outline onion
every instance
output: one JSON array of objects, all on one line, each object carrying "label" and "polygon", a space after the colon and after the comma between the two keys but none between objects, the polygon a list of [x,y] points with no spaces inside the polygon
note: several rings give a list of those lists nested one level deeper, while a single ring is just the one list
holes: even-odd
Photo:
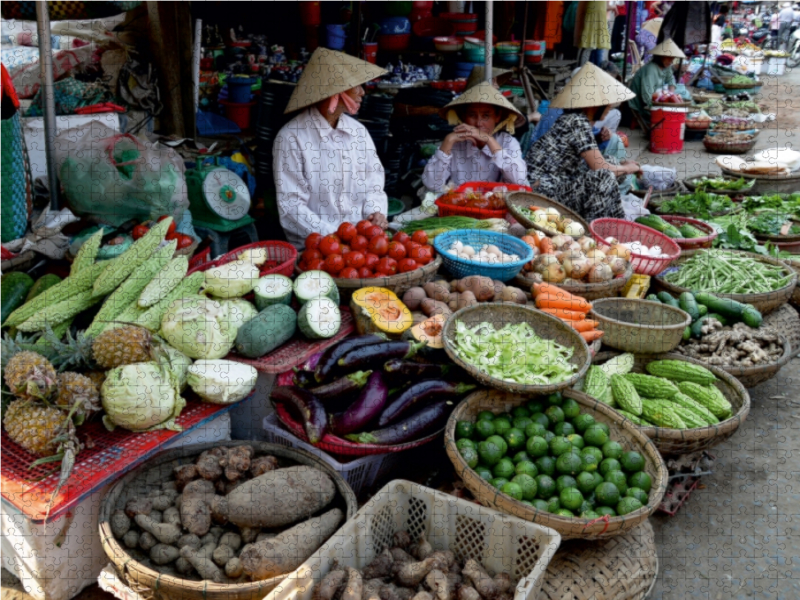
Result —
[{"label": "onion", "polygon": [[534,271],[538,273],[542,273],[546,267],[552,264],[558,264],[558,259],[554,255],[550,254],[541,254],[533,260]]},{"label": "onion", "polygon": [[543,227],[547,226],[549,222],[547,214],[542,211],[537,211],[532,215],[531,220],[534,224],[538,226]]},{"label": "onion", "polygon": [[570,236],[560,234],[553,236],[552,240],[555,250],[563,250],[573,242]]},{"label": "onion", "polygon": [[612,272],[615,276],[624,273],[627,267],[628,262],[619,257],[615,256],[610,256],[607,264],[610,268]]},{"label": "onion", "polygon": [[591,250],[586,253],[586,258],[590,261],[596,263],[601,263],[605,260],[606,256],[604,252],[596,248]]},{"label": "onion", "polygon": [[544,209],[544,213],[547,217],[549,222],[556,222],[560,219],[561,215],[557,209],[553,207],[549,207]]},{"label": "onion", "polygon": [[566,277],[566,273],[560,264],[557,263],[548,265],[542,273],[541,273],[543,280],[549,283],[562,283]]},{"label": "onion", "polygon": [[611,256],[618,257],[626,261],[630,261],[631,256],[631,252],[629,248],[620,244],[615,244],[608,250],[607,255]]},{"label": "onion", "polygon": [[553,254],[559,263],[561,263],[565,257],[566,256],[565,252],[559,251],[555,251]]},{"label": "onion", "polygon": [[564,227],[564,232],[571,236],[580,236],[584,235],[585,231],[584,227],[578,222],[573,221]]},{"label": "onion", "polygon": [[596,264],[590,268],[588,274],[588,281],[591,283],[602,283],[610,281],[613,277],[613,273],[610,266],[606,264]]},{"label": "onion", "polygon": [[572,241],[567,247],[568,248],[564,251],[571,252],[579,252],[583,253],[583,249],[581,247],[576,241]]},{"label": "onion", "polygon": [[563,263],[564,270],[569,277],[580,280],[586,276],[590,270],[591,264],[585,257],[572,259],[570,258],[565,259]]},{"label": "onion", "polygon": [[605,242],[610,245],[613,245],[619,243],[619,241],[615,238],[612,236],[610,236],[605,238]]},{"label": "onion", "polygon": [[585,236],[578,239],[577,242],[584,253],[588,251],[597,247],[595,240],[589,237]]}]

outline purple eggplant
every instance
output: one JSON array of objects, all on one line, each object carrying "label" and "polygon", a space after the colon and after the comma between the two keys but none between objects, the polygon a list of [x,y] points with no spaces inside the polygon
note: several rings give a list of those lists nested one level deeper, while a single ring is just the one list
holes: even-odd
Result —
[{"label": "purple eggplant", "polygon": [[329,383],[308,389],[322,402],[358,391],[365,386],[372,371],[359,371],[336,379]]},{"label": "purple eggplant", "polygon": [[434,432],[443,427],[455,403],[445,400],[441,400],[425,407],[415,414],[406,419],[386,428],[364,433],[347,435],[347,439],[358,443],[384,445],[395,445],[417,440]]},{"label": "purple eggplant", "polygon": [[306,388],[312,385],[316,382],[314,378],[314,373],[311,371],[296,368],[292,380],[295,386]]},{"label": "purple eggplant", "polygon": [[425,342],[393,341],[388,341],[358,348],[348,352],[337,361],[339,366],[348,369],[379,368],[387,361],[395,358],[406,359],[410,358],[425,345]]},{"label": "purple eggplant", "polygon": [[286,406],[295,416],[299,417],[309,440],[313,444],[319,443],[327,431],[328,424],[326,411],[320,400],[309,391],[294,385],[277,387],[272,390],[271,397],[273,403],[280,403]]},{"label": "purple eggplant", "polygon": [[376,371],[370,375],[366,385],[362,390],[357,400],[343,413],[332,415],[330,419],[330,428],[336,435],[345,435],[363,428],[377,417],[384,408],[388,395],[388,388],[380,371]]},{"label": "purple eggplant", "polygon": [[330,347],[323,352],[314,370],[317,382],[321,383],[332,375],[337,365],[337,361],[350,351],[363,346],[385,342],[385,338],[378,335],[370,334],[346,339],[341,342]]},{"label": "purple eggplant", "polygon": [[450,365],[443,365],[405,361],[401,359],[392,359],[384,364],[383,371],[393,381],[407,380],[438,379],[449,373]]},{"label": "purple eggplant", "polygon": [[454,399],[475,388],[476,385],[461,383],[454,383],[441,380],[426,380],[413,384],[403,392],[384,409],[378,421],[379,426],[384,427],[410,413],[416,407],[434,400],[445,400]]}]

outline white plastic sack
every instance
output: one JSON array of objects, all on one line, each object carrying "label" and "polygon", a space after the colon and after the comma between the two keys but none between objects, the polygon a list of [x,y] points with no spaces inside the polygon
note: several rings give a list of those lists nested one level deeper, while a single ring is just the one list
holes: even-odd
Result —
[{"label": "white plastic sack", "polygon": [[626,220],[633,221],[639,217],[651,214],[647,208],[643,206],[644,199],[632,194],[627,194],[622,197],[622,204]]},{"label": "white plastic sack", "polygon": [[640,179],[641,188],[646,189],[652,186],[655,192],[665,190],[673,186],[675,182],[677,173],[675,169],[653,165],[641,165],[642,175]]}]

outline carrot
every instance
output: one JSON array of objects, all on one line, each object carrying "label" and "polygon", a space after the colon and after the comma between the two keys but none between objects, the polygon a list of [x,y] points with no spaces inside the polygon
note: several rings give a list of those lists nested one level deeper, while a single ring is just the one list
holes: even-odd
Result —
[{"label": "carrot", "polygon": [[574,297],[566,299],[550,294],[538,294],[535,300],[537,308],[547,308],[562,309],[584,313],[588,313],[591,309],[591,304],[584,299],[579,297]]},{"label": "carrot", "polygon": [[566,321],[581,321],[585,319],[585,315],[581,312],[573,311],[557,308],[542,308],[538,309],[550,315]]},{"label": "carrot", "polygon": [[540,240],[539,240],[538,236],[532,235],[526,235],[521,237],[521,241],[522,241],[531,247],[538,250],[539,248],[539,244]]},{"label": "carrot", "polygon": [[588,343],[594,342],[602,337],[604,332],[600,330],[591,330],[593,331],[580,332],[581,337]]},{"label": "carrot", "polygon": [[579,332],[590,332],[596,328],[599,322],[591,320],[585,319],[580,321],[568,321],[567,323],[574,329]]},{"label": "carrot", "polygon": [[545,282],[534,284],[535,295],[544,294],[550,294],[560,298],[569,299],[575,298],[577,297],[553,284]]},{"label": "carrot", "polygon": [[545,237],[540,240],[539,244],[540,254],[555,254],[555,248],[552,239]]}]

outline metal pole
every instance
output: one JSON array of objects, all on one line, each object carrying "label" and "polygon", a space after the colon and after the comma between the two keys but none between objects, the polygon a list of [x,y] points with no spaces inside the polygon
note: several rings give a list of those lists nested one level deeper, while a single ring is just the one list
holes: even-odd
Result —
[{"label": "metal pole", "polygon": [[493,0],[487,0],[485,4],[485,60],[485,81],[490,82],[493,80],[492,75],[493,45],[492,41],[493,37]]},{"label": "metal pole", "polygon": [[624,86],[626,82],[628,60],[629,46],[631,29],[632,15],[631,15],[634,2],[627,1],[626,4],[626,23],[624,35],[624,45],[623,52],[624,56],[622,74],[622,82]]},{"label": "metal pole", "polygon": [[202,42],[202,20],[197,19],[195,23],[193,48],[192,65],[193,93],[193,101],[195,116],[199,109],[200,66],[202,50],[201,46]]},{"label": "metal pole", "polygon": [[51,35],[49,15],[46,1],[42,0],[35,1],[37,20],[37,29],[39,41],[41,88],[44,101],[45,150],[47,163],[48,185],[50,196],[50,205],[53,210],[58,210],[58,180],[56,171],[55,148],[54,140],[56,135],[56,123],[51,42]]}]

